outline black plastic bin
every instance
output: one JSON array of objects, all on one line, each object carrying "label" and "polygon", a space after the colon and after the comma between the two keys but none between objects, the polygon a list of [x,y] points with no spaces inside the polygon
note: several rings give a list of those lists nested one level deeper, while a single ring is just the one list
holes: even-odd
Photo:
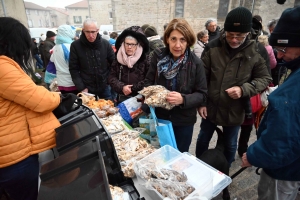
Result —
[{"label": "black plastic bin", "polygon": [[[108,163],[104,161],[106,155],[103,157],[105,147],[103,142],[106,138],[99,135],[92,140],[88,141],[81,145],[71,149],[52,161],[43,165],[41,169],[41,182],[38,199],[39,200],[97,200],[95,199],[104,200],[111,200],[111,196],[108,183],[107,170]],[[124,191],[128,192],[131,200],[135,200],[139,199],[139,194],[134,185],[132,180],[120,176],[119,182],[111,185],[119,186],[124,189]],[[122,170],[118,167],[112,171],[119,172]]]}]

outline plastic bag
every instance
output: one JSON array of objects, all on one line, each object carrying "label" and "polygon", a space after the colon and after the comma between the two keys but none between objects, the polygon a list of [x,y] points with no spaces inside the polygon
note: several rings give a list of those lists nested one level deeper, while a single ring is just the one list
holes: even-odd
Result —
[{"label": "plastic bag", "polygon": [[260,96],[262,105],[263,107],[267,107],[268,105],[268,97],[274,90],[278,88],[278,85],[274,87],[267,87],[267,89],[263,92],[262,92]]},{"label": "plastic bag", "polygon": [[149,117],[145,116],[143,116],[139,118],[139,126],[146,129],[144,132],[144,134],[147,134],[151,136],[155,136],[157,135],[155,127],[155,123],[154,119],[151,119],[149,115]]},{"label": "plastic bag", "polygon": [[142,104],[142,103],[137,101],[137,99],[141,98],[141,95],[136,95],[138,96],[132,97],[120,103],[117,107],[119,108],[119,112],[124,120],[128,123],[131,124],[134,118],[136,117],[143,112],[141,108]]}]

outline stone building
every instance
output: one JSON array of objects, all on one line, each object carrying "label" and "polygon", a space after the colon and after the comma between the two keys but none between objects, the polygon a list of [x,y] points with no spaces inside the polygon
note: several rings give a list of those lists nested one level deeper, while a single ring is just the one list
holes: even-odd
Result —
[{"label": "stone building", "polygon": [[[65,7],[67,12],[69,15],[69,24],[77,27],[81,27],[85,19],[89,17],[89,5],[87,0],[83,0],[73,4],[69,5]],[[101,10],[101,7],[99,7],[99,10]]]},{"label": "stone building", "polygon": [[52,27],[50,21],[50,11],[52,11],[48,9],[33,3],[24,1],[25,9],[27,17],[28,26],[29,28],[33,28]]},{"label": "stone building", "polygon": [[66,10],[62,8],[52,7],[48,7],[46,8],[52,11],[50,11],[51,21],[51,26],[53,27],[57,27],[64,24],[70,24],[69,19],[69,15]]},{"label": "stone building", "polygon": [[18,20],[22,23],[27,27],[28,27],[27,19],[25,9],[23,0],[0,0],[0,16],[3,17],[12,17]]}]

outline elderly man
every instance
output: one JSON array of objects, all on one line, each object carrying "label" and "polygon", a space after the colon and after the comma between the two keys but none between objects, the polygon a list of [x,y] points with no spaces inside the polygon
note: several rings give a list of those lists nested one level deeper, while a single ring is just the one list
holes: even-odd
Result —
[{"label": "elderly man", "polygon": [[260,176],[260,180],[258,186],[258,200],[292,200],[296,199],[298,190],[300,186],[300,118],[300,94],[299,90],[300,86],[300,26],[294,26],[300,22],[300,7],[295,8],[288,8],[282,14],[274,30],[271,34],[269,43],[277,50],[277,57],[283,60],[286,67],[292,71],[286,81],[268,97],[269,103],[268,108],[258,130],[258,140],[248,148],[248,152],[243,155],[243,162],[242,166],[249,166],[253,165],[263,169]]},{"label": "elderly man", "polygon": [[82,33],[80,36],[80,38],[72,43],[70,49],[70,55],[69,68],[71,75],[73,81],[78,91],[86,92],[91,93],[96,95],[100,98],[107,99],[111,99],[110,87],[107,83],[107,79],[109,75],[110,69],[110,65],[115,58],[115,55],[111,46],[107,40],[101,38],[99,34],[99,30],[97,26],[97,22],[93,19],[88,18],[84,21],[83,26]]},{"label": "elderly man", "polygon": [[217,20],[215,19],[209,19],[205,24],[205,26],[208,31],[209,39],[208,41],[211,41],[215,39],[220,37],[220,28],[221,27],[217,26]]},{"label": "elderly man", "polygon": [[55,45],[55,38],[56,34],[55,33],[51,31],[47,31],[46,35],[46,39],[44,43],[43,49],[43,53],[42,53],[44,58],[43,62],[44,66],[45,70],[50,60],[51,55],[50,51]]},{"label": "elderly man", "polygon": [[201,129],[197,140],[196,151],[196,156],[200,157],[203,152],[207,150],[210,141],[217,125],[223,126],[225,145],[225,149],[224,153],[229,165],[234,161],[237,147],[237,138],[240,126],[244,122],[245,114],[245,110],[249,111],[249,105],[245,102],[249,102],[249,98],[264,90],[272,80],[268,71],[265,60],[257,50],[257,46],[256,41],[248,39],[248,35],[251,30],[252,24],[252,15],[250,11],[243,7],[239,7],[230,11],[226,17],[224,27],[225,33],[219,38],[208,43],[202,55],[202,59],[205,65],[208,84],[208,91],[207,106],[198,108],[199,115],[203,118],[201,124]]}]

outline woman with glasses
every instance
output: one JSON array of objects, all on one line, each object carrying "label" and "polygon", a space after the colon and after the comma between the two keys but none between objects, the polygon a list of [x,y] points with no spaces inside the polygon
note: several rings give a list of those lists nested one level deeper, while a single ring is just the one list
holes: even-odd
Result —
[{"label": "woman with glasses", "polygon": [[182,152],[188,152],[193,133],[193,128],[196,121],[197,108],[203,103],[205,102],[207,89],[204,67],[202,62],[190,49],[191,46],[195,44],[196,38],[193,30],[186,20],[182,19],[173,19],[168,25],[164,33],[163,40],[166,46],[167,47],[161,48],[161,53],[155,53],[150,61],[150,67],[146,79],[146,86],[157,84],[166,87],[170,92],[165,100],[176,106],[170,110],[168,110],[161,108],[155,108],[155,112],[158,118],[168,120],[172,122],[174,132],[178,149]]},{"label": "woman with glasses", "polygon": [[198,39],[194,46],[194,52],[200,59],[201,57],[201,55],[205,47],[208,42],[209,38],[208,32],[207,30],[204,30],[200,31],[197,35],[197,39]]},{"label": "woman with glasses", "polygon": [[146,54],[149,50],[149,43],[142,30],[139,26],[133,26],[124,30],[117,39],[115,44],[116,50],[116,58],[113,62],[111,68],[111,72],[108,80],[111,87],[114,91],[118,93],[117,101],[119,103],[133,96],[137,95],[139,90],[143,89],[144,85],[144,80],[149,69],[149,65],[146,59]]}]

